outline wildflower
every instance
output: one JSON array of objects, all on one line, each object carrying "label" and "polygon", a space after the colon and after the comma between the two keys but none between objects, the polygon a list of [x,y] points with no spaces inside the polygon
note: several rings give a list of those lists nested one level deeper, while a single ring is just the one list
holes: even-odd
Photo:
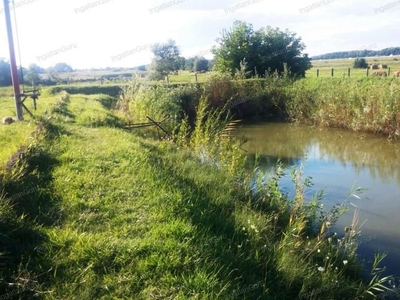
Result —
[{"label": "wildflower", "polygon": [[329,256],[327,256],[326,259],[329,260]]},{"label": "wildflower", "polygon": [[332,237],[328,238],[328,242],[331,243],[332,242],[332,238],[330,238]]},{"label": "wildflower", "polygon": [[320,253],[320,249],[318,249],[317,252]]},{"label": "wildflower", "polygon": [[324,272],[325,270],[325,268],[321,267],[316,268],[319,270],[317,271]]},{"label": "wildflower", "polygon": [[328,229],[331,225],[331,222],[327,221],[326,223],[326,227],[328,227]]},{"label": "wildflower", "polygon": [[343,264],[346,265],[348,262],[348,260],[343,260]]}]

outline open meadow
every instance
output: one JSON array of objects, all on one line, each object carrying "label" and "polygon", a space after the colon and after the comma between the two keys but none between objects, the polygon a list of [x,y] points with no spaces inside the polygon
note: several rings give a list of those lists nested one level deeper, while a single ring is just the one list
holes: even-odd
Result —
[{"label": "open meadow", "polygon": [[[331,77],[331,69],[334,68],[334,77],[348,77],[348,69],[351,68],[350,77],[360,78],[362,77],[366,77],[366,69],[354,69],[353,65],[355,58],[351,59],[340,59],[318,60],[312,60],[311,62],[313,67],[306,72],[306,77],[312,78],[317,76],[317,69],[319,69],[319,77]],[[373,64],[383,64],[387,65],[390,70],[391,76],[393,76],[393,72],[400,71],[400,56],[386,56],[384,57],[367,57],[365,58],[368,65]],[[388,69],[379,70],[369,70],[369,76],[371,76],[374,71],[384,71],[388,72]]]},{"label": "open meadow", "polygon": [[[130,70],[115,71],[105,70],[98,71],[84,70],[66,73],[60,73],[60,78],[69,84],[78,85],[120,84],[125,83],[131,79],[132,75],[136,75],[142,80],[146,80],[146,71]],[[354,58],[350,59],[340,59],[318,60],[311,60],[312,68],[306,71],[306,77],[311,78],[317,77],[317,68],[319,71],[319,77],[331,77],[331,69],[334,68],[334,78],[348,77],[348,70],[350,67],[350,77],[355,78],[361,78],[366,77],[366,69],[353,69]],[[185,83],[204,82],[208,76],[212,75],[215,72],[200,73],[196,75],[196,72],[192,72],[185,70],[180,70],[177,75],[169,74],[169,83]],[[365,61],[369,64],[382,64],[387,65],[390,70],[390,77],[393,77],[394,72],[400,71],[400,56],[367,57]],[[389,69],[380,69],[378,70],[368,70],[371,77],[374,71],[389,71]],[[46,76],[42,77],[47,78]]]}]

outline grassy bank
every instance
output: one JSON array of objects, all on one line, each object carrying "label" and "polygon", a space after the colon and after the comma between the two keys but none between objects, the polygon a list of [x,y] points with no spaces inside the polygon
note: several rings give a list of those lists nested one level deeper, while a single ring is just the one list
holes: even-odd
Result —
[{"label": "grassy bank", "polygon": [[133,123],[145,121],[147,115],[153,116],[161,120],[166,115],[174,116],[179,121],[187,115],[193,124],[195,116],[195,109],[201,97],[207,98],[212,108],[226,106],[235,119],[266,119],[270,117],[286,120],[292,122],[300,122],[309,124],[343,128],[363,132],[369,132],[384,135],[390,138],[400,138],[400,81],[396,78],[362,78],[358,79],[350,78],[306,78],[297,80],[269,77],[271,78],[244,80],[231,80],[230,76],[214,74],[202,84],[164,85],[145,85],[133,80],[124,91],[125,98],[121,102]]},{"label": "grassy bank", "polygon": [[[322,212],[318,195],[307,203],[302,189],[309,181],[299,169],[291,173],[297,189],[296,197],[290,200],[278,190],[277,181],[284,170],[279,165],[266,182],[261,184],[262,175],[255,170],[252,174],[243,173],[244,155],[239,148],[240,144],[224,135],[225,121],[220,121],[218,109],[209,111],[205,95],[198,104],[192,134],[185,130],[186,122],[174,124],[178,129],[175,142],[155,138],[152,130],[122,130],[127,115],[114,110],[115,105],[105,105],[107,96],[62,95],[55,98],[35,127],[36,133],[27,150],[13,164],[13,169],[2,174],[3,197],[0,203],[0,230],[2,237],[0,248],[0,295],[23,299],[36,297],[40,299],[261,299],[370,299],[387,280],[380,278],[376,263],[372,272],[378,276],[369,283],[361,279],[362,266],[355,253],[358,235],[357,223],[349,224],[350,231],[334,233],[330,229],[343,206],[338,211]],[[24,128],[28,124],[16,123],[7,128]],[[135,105],[147,103],[144,95]],[[10,144],[21,142],[13,139]]]},{"label": "grassy bank", "polygon": [[357,80],[347,79],[305,79],[295,82],[287,87],[287,94],[289,98],[287,102],[287,110],[290,120],[325,126],[337,127],[364,132],[370,132],[384,135],[393,138],[400,138],[400,82],[397,78],[390,79],[366,78]]}]

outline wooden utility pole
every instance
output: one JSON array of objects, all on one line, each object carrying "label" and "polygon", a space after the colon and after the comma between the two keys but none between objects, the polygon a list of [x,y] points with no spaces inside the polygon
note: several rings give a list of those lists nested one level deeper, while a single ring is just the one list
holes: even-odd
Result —
[{"label": "wooden utility pole", "polygon": [[16,109],[17,119],[19,120],[23,120],[23,104],[21,100],[20,86],[19,84],[18,71],[16,63],[14,44],[10,13],[9,4],[9,0],[4,0],[4,10],[5,14],[7,31],[9,44],[10,60],[10,65],[14,95]]}]

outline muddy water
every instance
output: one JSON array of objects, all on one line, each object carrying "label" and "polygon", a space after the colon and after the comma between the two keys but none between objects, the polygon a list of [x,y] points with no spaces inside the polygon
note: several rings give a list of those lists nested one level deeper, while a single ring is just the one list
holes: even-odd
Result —
[{"label": "muddy water", "polygon": [[[245,137],[247,141],[243,147],[247,152],[250,166],[254,161],[257,152],[261,157],[260,163],[263,170],[269,170],[273,167],[279,158],[287,167],[304,165],[304,176],[311,176],[313,185],[306,189],[306,197],[310,198],[320,189],[325,188],[325,195],[322,202],[327,211],[335,204],[347,200],[351,202],[349,211],[339,218],[335,228],[339,233],[343,234],[343,228],[350,225],[353,217],[355,206],[360,207],[359,224],[364,223],[361,229],[361,238],[358,253],[368,261],[373,259],[374,252],[379,250],[389,253],[384,262],[390,274],[400,276],[400,141],[390,141],[380,136],[358,133],[342,130],[283,123],[259,123],[255,124],[243,124],[238,130],[236,135]],[[280,182],[281,190],[293,196],[293,185],[290,178],[290,167]],[[352,189],[360,187],[366,189],[356,197],[349,195]]]}]

